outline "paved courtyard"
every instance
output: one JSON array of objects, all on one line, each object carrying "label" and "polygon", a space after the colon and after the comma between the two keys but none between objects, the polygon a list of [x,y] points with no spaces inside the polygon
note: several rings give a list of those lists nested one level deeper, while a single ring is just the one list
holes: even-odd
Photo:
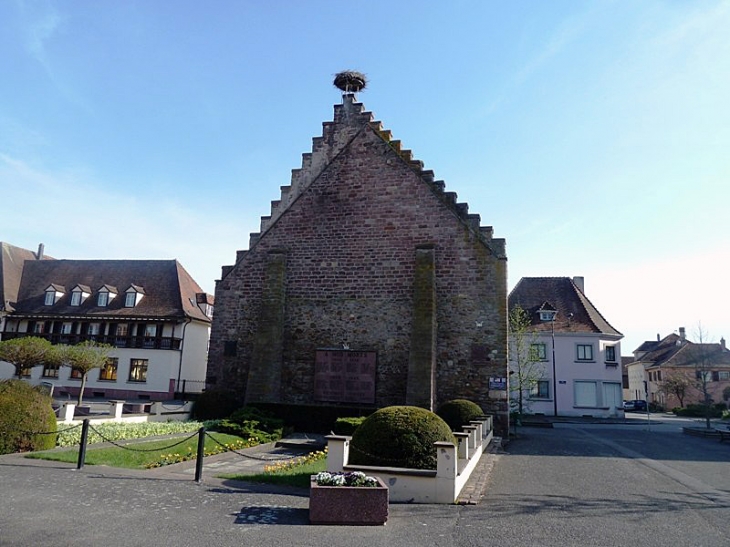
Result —
[{"label": "paved courtyard", "polygon": [[445,546],[462,545],[613,546],[730,546],[730,443],[681,435],[678,425],[666,422],[647,428],[645,424],[624,425],[556,424],[555,429],[523,428],[504,454],[490,455],[493,466],[485,483],[487,490],[479,505],[453,506],[392,504],[386,527],[329,527],[308,525],[307,492],[230,482],[212,477],[207,471],[202,484],[194,483],[185,469],[135,472],[88,466],[79,472],[69,465],[0,456],[0,546],[194,546],[198,545],[307,546]]}]

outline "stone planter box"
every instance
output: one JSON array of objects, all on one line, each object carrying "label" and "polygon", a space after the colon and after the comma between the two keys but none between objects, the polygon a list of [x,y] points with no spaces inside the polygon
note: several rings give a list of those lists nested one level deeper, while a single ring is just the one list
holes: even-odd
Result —
[{"label": "stone planter box", "polygon": [[317,486],[313,475],[310,481],[309,516],[311,524],[342,525],[384,525],[388,517],[389,492],[387,487],[380,478],[376,477],[380,486],[374,487]]}]

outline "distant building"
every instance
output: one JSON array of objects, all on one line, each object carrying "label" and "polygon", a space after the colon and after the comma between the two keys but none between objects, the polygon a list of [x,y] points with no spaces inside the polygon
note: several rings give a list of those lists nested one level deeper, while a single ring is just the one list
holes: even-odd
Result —
[{"label": "distant building", "polygon": [[324,123],[323,135],[314,139],[312,152],[303,155],[302,168],[293,170],[291,185],[282,187],[280,198],[272,202],[271,214],[262,218],[260,232],[251,236],[248,251],[239,251],[234,266],[225,266],[216,288],[216,315],[213,322],[208,367],[208,389],[231,389],[247,402],[357,406],[372,409],[398,403],[433,408],[452,398],[468,398],[496,417],[497,428],[507,429],[506,262],[504,239],[492,239],[492,227],[486,226],[438,180],[356,102],[352,94],[344,94],[342,104],[335,106],[334,120]]},{"label": "distant building", "polygon": [[[2,333],[2,339],[31,336],[46,338],[55,344],[74,344],[87,340],[113,345],[111,358],[105,367],[89,374],[85,395],[111,398],[172,399],[177,391],[200,392],[204,386],[207,343],[213,309],[213,297],[204,292],[176,260],[41,260],[29,259],[24,261],[16,298],[11,302]],[[55,394],[76,396],[80,388],[80,377],[68,368],[48,365],[32,368],[28,377],[33,383],[48,382],[55,386]],[[14,368],[6,363],[0,363],[0,378],[13,377]]]},{"label": "distant building", "polygon": [[529,314],[533,336],[530,341],[533,353],[541,367],[542,376],[530,393],[526,393],[530,411],[537,414],[568,416],[588,416],[603,417],[616,416],[623,412],[621,352],[620,341],[624,336],[607,321],[585,295],[583,277],[525,277],[520,280],[509,295],[509,309],[519,306]]},{"label": "distant building", "polygon": [[13,305],[17,301],[17,297],[24,264],[26,260],[33,260],[52,259],[49,257],[44,256],[44,245],[40,244],[37,253],[26,249],[15,246],[5,242],[0,242],[0,341],[2,338],[2,333],[4,330],[6,316],[14,311]]},{"label": "distant building", "polygon": [[675,375],[680,375],[687,379],[688,388],[682,402],[684,406],[702,402],[704,395],[700,386],[702,382],[700,375],[704,375],[707,389],[714,403],[728,402],[724,399],[725,391],[730,385],[730,354],[724,338],[718,343],[695,343],[687,339],[685,328],[680,326],[678,335],[673,333],[655,341],[644,341],[634,352],[634,361],[626,366],[629,372],[629,391],[634,399],[645,399],[667,409],[682,406],[677,396],[662,389],[663,382]]}]

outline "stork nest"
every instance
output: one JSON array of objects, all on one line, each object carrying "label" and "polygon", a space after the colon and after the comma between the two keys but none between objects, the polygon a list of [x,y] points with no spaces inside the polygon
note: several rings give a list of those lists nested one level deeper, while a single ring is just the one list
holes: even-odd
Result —
[{"label": "stork nest", "polygon": [[358,92],[364,89],[367,84],[367,79],[365,75],[359,72],[353,71],[344,71],[337,74],[336,75],[333,82],[334,86],[346,93],[354,92]]}]

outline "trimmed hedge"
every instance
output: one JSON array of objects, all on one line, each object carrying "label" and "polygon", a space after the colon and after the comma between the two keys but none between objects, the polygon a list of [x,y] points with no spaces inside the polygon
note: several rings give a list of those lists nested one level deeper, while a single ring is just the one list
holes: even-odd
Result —
[{"label": "trimmed hedge", "polygon": [[393,406],[381,409],[370,415],[354,433],[350,443],[350,451],[349,464],[358,465],[400,467],[418,469],[436,469],[437,457],[435,442],[442,441],[457,444],[447,423],[434,413],[420,407],[404,406]]},{"label": "trimmed hedge", "polygon": [[21,380],[0,381],[0,454],[19,452],[46,450],[55,447],[57,426],[56,417],[51,405],[52,399],[39,388]]},{"label": "trimmed hedge", "polygon": [[475,403],[471,401],[463,399],[455,399],[444,403],[438,409],[436,413],[439,416],[448,424],[452,431],[460,431],[464,425],[468,425],[472,420],[476,420],[484,415],[483,410]]},{"label": "trimmed hedge", "polygon": [[[702,404],[689,404],[684,408],[674,408],[673,413],[678,416],[687,417],[698,417],[703,418],[707,416],[707,407]],[[721,403],[711,405],[709,409],[709,414],[711,418],[719,418],[722,416],[725,405]]]},{"label": "trimmed hedge", "polygon": [[336,420],[341,417],[349,417],[366,416],[372,413],[374,409],[370,407],[323,405],[311,405],[276,403],[254,403],[250,405],[269,412],[283,420],[286,425],[292,427],[295,431],[313,433],[327,434],[334,430]]},{"label": "trimmed hedge", "polygon": [[239,409],[234,412],[227,418],[218,422],[213,429],[220,432],[239,436],[244,439],[254,440],[260,443],[265,443],[274,441],[279,439],[283,436],[284,426],[283,420],[275,417],[269,412],[251,406],[247,406]]},{"label": "trimmed hedge", "polygon": [[201,421],[220,419],[228,417],[242,405],[242,402],[236,393],[232,391],[220,390],[207,390],[199,395],[193,407],[191,418]]},{"label": "trimmed hedge", "polygon": [[367,417],[343,417],[337,419],[334,426],[333,431],[336,435],[352,436],[354,433],[362,424]]}]

